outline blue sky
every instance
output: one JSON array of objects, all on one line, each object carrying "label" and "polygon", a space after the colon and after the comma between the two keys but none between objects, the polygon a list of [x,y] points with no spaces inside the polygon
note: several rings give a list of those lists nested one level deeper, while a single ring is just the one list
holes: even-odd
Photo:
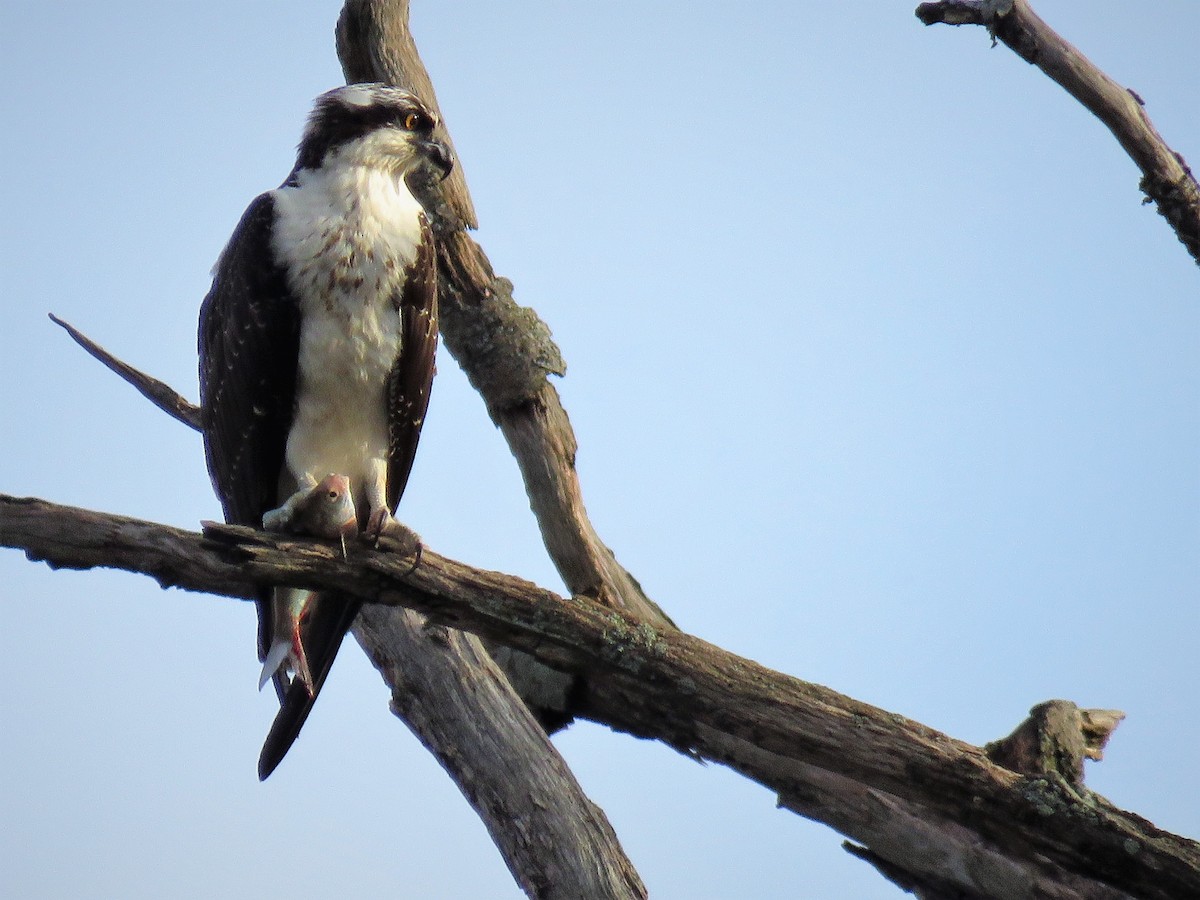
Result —
[{"label": "blue sky", "polygon": [[[1006,734],[1036,702],[1055,697],[1128,712],[1103,763],[1087,767],[1091,787],[1169,830],[1200,836],[1196,636],[1200,631],[1200,273],[1137,189],[1138,173],[1104,128],[1054,85],[978,29],[922,28],[907,3],[428,3],[416,0],[413,26],[470,183],[490,259],[551,326],[570,367],[559,387],[580,439],[579,465],[593,522],[621,560],[685,630],[732,650],[979,744]],[[192,527],[217,515],[198,440],[76,349],[45,315],[56,312],[124,358],[195,398],[195,320],[212,264],[248,201],[286,176],[311,98],[342,80],[331,43],[338,3],[11,4],[0,32],[3,118],[5,327],[0,334],[0,490]],[[121,572],[57,573],[1,553],[0,804],[12,826],[0,838],[0,895],[30,897],[324,897],[330,894],[460,898],[519,896],[483,829],[438,767],[387,710],[387,692],[356,646],[348,644],[298,745],[265,785],[254,766],[275,700],[255,691],[254,614],[249,604],[171,591]],[[896,897],[900,893],[840,850],[837,834],[775,809],[771,794],[715,766],[699,767],[665,748],[582,723],[556,741],[658,898]],[[543,552],[513,461],[450,357],[443,357],[419,457],[400,514],[438,552],[561,587]],[[1121,83],[1138,90],[1162,135],[1195,164],[1200,158],[1195,47],[1200,5],[1038,0],[1037,11]]]}]

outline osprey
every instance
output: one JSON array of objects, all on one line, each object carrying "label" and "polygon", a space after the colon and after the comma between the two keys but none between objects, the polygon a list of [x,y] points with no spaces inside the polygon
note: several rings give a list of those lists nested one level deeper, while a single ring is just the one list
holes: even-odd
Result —
[{"label": "osprey", "polygon": [[[201,305],[199,331],[200,388],[207,467],[229,523],[337,536],[347,529],[376,539],[388,528],[410,472],[428,402],[437,340],[436,263],[431,226],[405,179],[423,167],[444,179],[453,165],[449,149],[431,136],[437,117],[412,93],[380,83],[341,87],[318,97],[300,142],[295,167],[280,187],[259,196],[250,205],[216,263],[212,288]],[[282,759],[300,731],[359,607],[353,600],[286,588],[265,589],[259,595],[258,651],[264,668],[259,686],[272,679],[281,705],[259,759],[259,777],[265,779]],[[325,510],[311,499],[326,493]]]}]

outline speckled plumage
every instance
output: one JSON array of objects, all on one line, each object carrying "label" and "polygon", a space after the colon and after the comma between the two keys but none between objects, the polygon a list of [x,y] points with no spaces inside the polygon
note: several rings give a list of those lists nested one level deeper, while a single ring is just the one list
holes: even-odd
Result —
[{"label": "speckled plumage", "polygon": [[[265,513],[286,526],[292,505],[276,510],[294,494],[335,473],[348,479],[360,527],[380,527],[394,511],[407,480],[428,401],[437,338],[436,267],[432,236],[423,210],[406,185],[404,176],[421,164],[449,172],[449,152],[429,136],[436,120],[410,93],[376,84],[341,88],[319,97],[300,144],[295,168],[284,184],[253,201],[215,267],[213,287],[202,305],[199,343],[206,458],[228,521],[259,526]],[[358,607],[350,601],[281,590],[264,592],[260,604],[259,656],[267,660],[282,706],[260,758],[260,777],[270,774],[298,734]],[[295,634],[295,649],[280,650]]]}]

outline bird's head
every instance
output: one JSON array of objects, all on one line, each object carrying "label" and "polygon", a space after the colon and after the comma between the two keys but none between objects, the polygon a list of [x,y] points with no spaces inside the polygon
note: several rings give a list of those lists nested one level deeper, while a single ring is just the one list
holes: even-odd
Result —
[{"label": "bird's head", "polygon": [[318,169],[333,162],[346,165],[359,165],[388,170],[402,176],[427,166],[440,180],[448,175],[453,165],[453,155],[445,144],[432,136],[439,119],[416,95],[402,89],[378,83],[345,85],[320,95],[316,100],[298,148],[297,169]]}]

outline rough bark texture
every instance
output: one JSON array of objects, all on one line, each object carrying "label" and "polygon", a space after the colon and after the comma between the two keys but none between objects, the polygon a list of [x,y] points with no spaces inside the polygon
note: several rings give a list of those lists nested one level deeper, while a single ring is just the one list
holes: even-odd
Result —
[{"label": "rough bark texture", "polygon": [[664,742],[686,754],[727,765],[775,791],[783,805],[872,843],[872,854],[932,898],[951,888],[967,897],[1066,896],[1175,898],[1200,895],[1200,846],[1119,809],[1066,777],[1079,765],[1066,735],[1071,729],[1096,730],[1059,703],[1033,727],[1048,734],[1032,743],[1059,748],[1037,764],[1039,775],[1016,773],[993,762],[984,749],[960,742],[910,720],[774,671],[672,629],[661,629],[580,596],[563,598],[515,577],[478,570],[425,550],[417,567],[397,554],[356,547],[342,560],[338,547],[229,526],[209,526],[203,535],[120,517],[0,496],[0,543],[24,549],[31,558],[66,567],[112,566],[149,574],[162,584],[245,597],[256,582],[350,592],[371,603],[409,606],[438,623],[473,631],[531,655],[549,666],[586,675],[588,716],[615,728]]},{"label": "rough bark texture", "polygon": [[991,34],[1029,63],[1038,67],[1104,123],[1143,173],[1140,188],[1168,222],[1195,261],[1200,265],[1200,187],[1183,157],[1168,146],[1155,129],[1138,94],[1117,84],[1036,15],[1026,0],[947,0],[919,4],[915,14],[925,24],[976,24],[986,26]]},{"label": "rough bark texture", "polygon": [[1083,710],[1065,701],[1050,701],[1034,707],[1025,721],[1006,738],[986,745],[984,749],[990,759],[1008,769],[1030,775],[1058,774],[1073,786],[1082,786],[1084,779],[1084,759],[1102,760],[1102,751],[1113,731],[1125,715],[1117,710]]},{"label": "rough bark texture", "polygon": [[355,636],[392,690],[392,711],[407,724],[453,778],[488,829],[518,884],[531,897],[571,900],[581,897],[646,897],[646,890],[633,866],[626,859],[604,813],[586,797],[560,754],[475,636],[423,622],[419,613],[374,605],[363,609],[356,622]]}]

